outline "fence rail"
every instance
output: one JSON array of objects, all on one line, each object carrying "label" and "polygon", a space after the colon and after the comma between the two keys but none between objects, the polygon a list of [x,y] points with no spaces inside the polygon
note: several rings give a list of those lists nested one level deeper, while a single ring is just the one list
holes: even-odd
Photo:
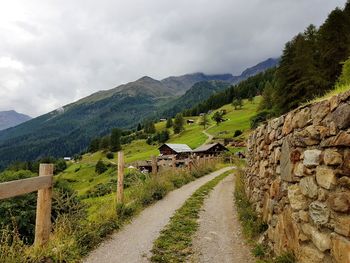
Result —
[{"label": "fence rail", "polygon": [[53,175],[53,164],[40,164],[38,177],[31,178],[18,180],[2,183],[0,183],[0,200],[22,195],[30,193],[38,190],[37,205],[36,214],[35,237],[34,246],[40,246],[44,245],[48,242],[51,229],[51,209],[52,197]]}]

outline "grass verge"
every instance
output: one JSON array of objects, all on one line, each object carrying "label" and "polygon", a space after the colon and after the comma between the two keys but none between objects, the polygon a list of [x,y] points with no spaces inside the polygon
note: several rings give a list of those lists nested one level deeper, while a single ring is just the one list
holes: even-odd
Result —
[{"label": "grass verge", "polygon": [[262,221],[262,219],[258,216],[248,198],[245,191],[245,186],[244,173],[242,169],[237,169],[234,196],[238,214],[242,227],[244,236],[248,241],[252,248],[252,253],[257,259],[257,263],[292,263],[296,262],[295,257],[290,253],[285,253],[274,258],[272,252],[267,245],[258,243],[257,239],[263,232],[267,230],[268,225]]},{"label": "grass verge", "polygon": [[192,253],[191,247],[192,245],[192,237],[198,228],[199,224],[197,221],[201,207],[202,207],[204,200],[211,190],[225,177],[230,174],[230,172],[226,172],[215,178],[199,188],[192,195],[184,204],[181,208],[177,210],[167,226],[162,230],[160,235],[154,243],[152,251],[153,255],[151,259],[152,262],[184,262]]},{"label": "grass verge", "polygon": [[69,214],[60,217],[53,223],[53,230],[48,244],[44,247],[34,247],[23,243],[19,236],[15,232],[5,231],[0,231],[0,262],[14,263],[21,262],[81,262],[81,258],[99,244],[109,234],[118,229],[143,209],[149,205],[163,198],[167,193],[211,172],[217,169],[221,164],[214,161],[206,165],[199,165],[197,169],[190,172],[186,169],[169,170],[158,174],[157,176],[150,176],[136,182],[125,191],[125,203],[122,205],[116,205],[114,193],[101,197],[106,200],[87,217],[75,217]]}]

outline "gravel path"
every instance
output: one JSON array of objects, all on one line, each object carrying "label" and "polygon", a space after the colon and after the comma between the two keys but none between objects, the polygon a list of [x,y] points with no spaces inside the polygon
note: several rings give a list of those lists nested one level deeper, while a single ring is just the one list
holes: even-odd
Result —
[{"label": "gravel path", "polygon": [[211,126],[201,132],[204,134],[208,137],[206,141],[205,141],[203,145],[208,144],[211,142],[214,136],[208,133],[207,130],[208,130],[214,126],[213,124],[212,126]]},{"label": "gravel path", "polygon": [[83,261],[87,263],[105,263],[109,262],[118,263],[137,263],[148,262],[148,258],[151,254],[149,252],[153,245],[153,241],[157,238],[161,230],[168,223],[170,218],[177,209],[181,207],[184,202],[191,196],[191,194],[201,186],[219,175],[233,168],[231,167],[227,167],[200,178],[180,188],[169,193],[164,199],[157,202],[144,210],[137,216],[133,219],[131,223],[127,225],[121,230],[112,235],[111,238],[103,243]]},{"label": "gravel path", "polygon": [[246,263],[255,262],[249,248],[245,243],[241,230],[240,224],[238,220],[238,216],[234,204],[234,198],[233,194],[234,188],[234,176],[230,175],[220,182],[213,190],[205,201],[199,219],[200,225],[198,230],[194,239],[194,247],[195,255],[193,261],[203,263]]}]

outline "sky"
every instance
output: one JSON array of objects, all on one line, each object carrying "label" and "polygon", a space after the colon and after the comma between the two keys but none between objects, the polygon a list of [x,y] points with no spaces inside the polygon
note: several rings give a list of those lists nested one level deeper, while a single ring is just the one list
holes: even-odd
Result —
[{"label": "sky", "polygon": [[338,6],[343,7],[346,0],[199,0],[94,0],[12,0],[0,2],[0,110],[15,110],[35,117],[77,100],[99,90],[106,90],[137,79],[146,75],[156,79],[196,72],[213,73],[230,73],[238,75],[246,68],[254,65],[270,57],[277,57],[281,55],[285,43],[311,23],[318,26],[325,20],[329,12]]}]

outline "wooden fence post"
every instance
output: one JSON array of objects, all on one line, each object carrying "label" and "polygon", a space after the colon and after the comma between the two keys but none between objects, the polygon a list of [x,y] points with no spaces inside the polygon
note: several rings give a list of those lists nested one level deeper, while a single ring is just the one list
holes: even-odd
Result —
[{"label": "wooden fence post", "polygon": [[157,164],[157,160],[156,156],[153,156],[151,157],[152,161],[152,173],[155,177],[157,175],[157,171],[158,169]]},{"label": "wooden fence post", "polygon": [[[35,234],[35,240],[34,242],[35,246],[43,246],[48,242],[51,230],[51,217],[52,195],[52,182],[50,187],[38,190],[37,201],[36,217]],[[39,172],[39,176],[50,176],[52,181],[54,168],[53,164],[40,164]]]},{"label": "wooden fence post", "polygon": [[124,197],[123,189],[124,187],[124,156],[123,151],[119,151],[118,154],[118,175],[117,194],[117,203],[123,203]]}]

